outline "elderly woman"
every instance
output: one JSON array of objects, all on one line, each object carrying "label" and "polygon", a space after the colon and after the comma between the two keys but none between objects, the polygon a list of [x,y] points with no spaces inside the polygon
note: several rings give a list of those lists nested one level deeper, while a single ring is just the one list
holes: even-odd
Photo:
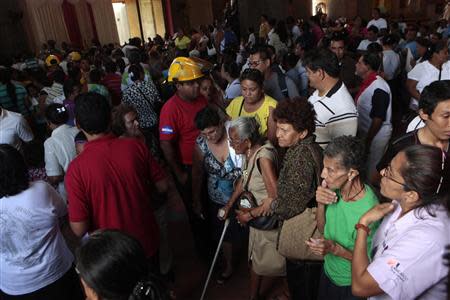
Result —
[{"label": "elderly woman", "polygon": [[[225,214],[223,218],[227,217],[228,213],[246,186],[246,191],[251,192],[255,198],[259,206],[245,211],[237,210],[237,219],[240,224],[245,225],[251,220],[261,216],[262,212],[261,206],[269,206],[267,198],[276,198],[277,192],[277,188],[276,184],[279,165],[276,151],[272,144],[266,141],[260,134],[260,126],[256,119],[252,117],[240,117],[230,122],[229,139],[231,145],[237,154],[245,154],[245,160],[242,179],[238,182],[234,192],[230,199],[224,207]],[[258,299],[273,283],[274,277],[285,275],[285,259],[276,251],[276,244],[278,233],[278,229],[264,230],[260,230],[250,226],[249,233],[249,240],[248,257],[251,265],[250,284],[250,299]]]},{"label": "elderly woman", "polygon": [[[203,182],[205,178],[210,203],[208,205],[214,239],[218,243],[223,227],[223,221],[216,217],[220,208],[226,205],[233,193],[234,187],[234,183],[242,174],[241,170],[242,160],[241,155],[237,155],[234,150],[230,145],[227,132],[229,125],[214,107],[208,106],[196,114],[195,121],[196,127],[202,132],[197,139],[193,157],[193,177],[192,184],[194,208],[201,215]],[[223,254],[225,262],[225,267],[217,282],[222,283],[231,276],[233,269],[232,263],[233,243],[239,241],[240,232],[242,231],[234,218],[232,218],[231,223],[227,231],[223,244]]]},{"label": "elderly woman", "polygon": [[[445,248],[450,242],[449,230],[450,226],[449,212],[450,192],[450,165],[444,152],[432,146],[416,145],[407,148],[396,155],[388,167],[382,170],[381,194],[394,201],[378,205],[362,216],[356,226],[357,231],[352,264],[352,291],[356,295],[373,299],[447,299],[446,282],[448,267],[443,258]],[[372,233],[369,226],[384,218],[372,242],[373,259],[369,262],[367,237]]]},{"label": "elderly woman", "polygon": [[264,94],[264,86],[263,88],[264,76],[260,71],[255,69],[246,69],[241,75],[240,80],[242,96],[238,97],[231,101],[231,102],[225,110],[232,120],[239,118],[237,117],[245,116],[254,117],[260,122],[260,135],[267,137],[271,142],[276,140],[275,131],[276,133],[276,125],[273,119],[273,109],[277,106],[277,101],[271,97]]},{"label": "elderly woman", "polygon": [[[320,282],[318,299],[359,299],[352,295],[351,285],[352,281],[351,265],[356,235],[354,226],[358,222],[359,218],[379,202],[374,192],[364,181],[365,152],[362,143],[354,137],[342,136],[332,140],[324,151],[324,166],[321,176],[323,180],[316,193],[316,200],[318,204],[317,219],[319,230],[324,233],[324,239],[310,239],[307,243],[313,252],[324,256],[324,267]],[[373,234],[378,224],[374,222],[371,226],[371,234],[366,242],[370,245]]]},{"label": "elderly woman", "polygon": [[[307,208],[315,204],[315,192],[319,184],[317,180],[322,169],[322,149],[315,141],[315,137],[313,133],[315,129],[315,112],[312,105],[305,98],[295,98],[280,102],[273,112],[277,128],[276,134],[279,146],[287,149],[277,183],[277,197],[271,202],[271,211],[282,221],[290,219],[300,214]],[[322,262],[300,261],[286,259],[287,278],[291,299],[316,299],[318,284],[322,266]]]},{"label": "elderly woman", "polygon": [[68,299],[84,299],[80,284],[73,266],[74,258],[67,245],[61,231],[66,223],[67,209],[63,200],[51,186],[43,181],[29,182],[27,169],[24,160],[18,150],[7,144],[0,144],[0,238],[1,242],[0,259],[0,298],[5,300],[14,299],[45,299],[54,300],[61,299],[61,295]]}]

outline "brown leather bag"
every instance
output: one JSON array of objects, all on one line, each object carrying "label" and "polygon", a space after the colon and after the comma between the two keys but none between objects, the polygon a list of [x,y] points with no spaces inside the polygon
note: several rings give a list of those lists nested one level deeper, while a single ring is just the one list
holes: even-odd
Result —
[{"label": "brown leather bag", "polygon": [[[316,213],[317,209],[316,207],[308,207],[301,213],[283,222],[278,238],[278,242],[277,249],[280,254],[285,257],[292,260],[312,260],[319,261],[323,260],[324,257],[313,254],[309,247],[305,242],[311,238],[317,239],[323,237],[317,227]],[[314,159],[316,166],[316,176],[317,186],[320,186],[320,178],[322,161],[321,163],[313,148],[309,145],[307,145]],[[315,199],[310,200],[315,202]]]}]

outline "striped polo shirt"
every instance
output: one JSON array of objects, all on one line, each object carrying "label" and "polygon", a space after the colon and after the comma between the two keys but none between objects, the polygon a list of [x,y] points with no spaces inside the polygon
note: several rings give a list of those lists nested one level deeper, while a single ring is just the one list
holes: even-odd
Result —
[{"label": "striped polo shirt", "polygon": [[5,109],[11,111],[19,113],[27,117],[30,113],[25,103],[25,98],[27,94],[26,89],[22,86],[18,84],[13,83],[15,87],[15,92],[17,101],[14,103],[8,93],[7,84],[0,84],[0,106]]},{"label": "striped polo shirt", "polygon": [[357,110],[352,97],[348,91],[345,85],[342,81],[338,81],[332,89],[325,96],[319,96],[318,89],[310,96],[308,100],[314,107],[316,114],[316,129],[315,133],[316,137],[316,142],[324,149],[333,138],[344,135],[348,135],[355,136],[357,131]]}]

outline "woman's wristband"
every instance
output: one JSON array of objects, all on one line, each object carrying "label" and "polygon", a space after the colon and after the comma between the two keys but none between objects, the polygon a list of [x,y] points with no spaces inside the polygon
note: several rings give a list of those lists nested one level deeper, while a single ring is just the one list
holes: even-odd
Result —
[{"label": "woman's wristband", "polygon": [[363,224],[359,223],[358,222],[355,226],[356,231],[357,230],[361,230],[360,229],[365,231],[367,234],[368,236],[370,233],[370,228],[367,226]]}]

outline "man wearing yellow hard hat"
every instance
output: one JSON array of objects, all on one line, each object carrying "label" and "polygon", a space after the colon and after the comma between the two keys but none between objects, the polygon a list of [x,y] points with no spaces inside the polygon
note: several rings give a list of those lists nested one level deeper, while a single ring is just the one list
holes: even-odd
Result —
[{"label": "man wearing yellow hard hat", "polygon": [[202,257],[208,257],[209,245],[209,234],[207,230],[208,226],[206,222],[198,217],[193,211],[192,198],[192,159],[196,139],[200,133],[194,123],[194,119],[197,113],[207,106],[207,100],[199,94],[199,86],[198,79],[204,76],[202,72],[204,64],[200,61],[184,57],[176,57],[169,68],[168,77],[168,82],[173,84],[176,88],[176,92],[164,105],[161,110],[159,126],[160,145],[166,160],[175,178],[178,190],[184,202],[189,219],[195,243],[196,249]]}]

